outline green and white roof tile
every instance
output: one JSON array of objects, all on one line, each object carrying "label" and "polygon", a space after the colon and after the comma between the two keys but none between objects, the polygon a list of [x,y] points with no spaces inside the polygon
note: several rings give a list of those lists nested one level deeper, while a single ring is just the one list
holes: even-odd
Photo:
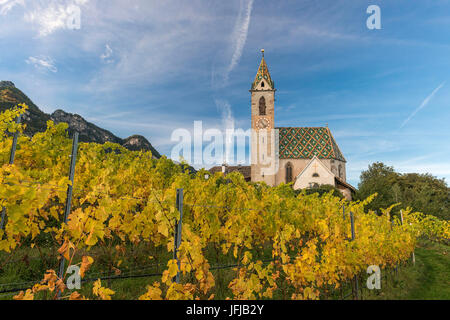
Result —
[{"label": "green and white roof tile", "polygon": [[279,157],[282,159],[310,159],[316,156],[321,159],[333,159],[345,162],[346,161],[328,127],[280,127],[279,130]]},{"label": "green and white roof tile", "polygon": [[274,83],[271,78],[267,65],[264,58],[263,56],[254,81],[252,84],[252,89],[256,88],[260,82],[264,79],[265,79],[271,89],[274,89]]}]

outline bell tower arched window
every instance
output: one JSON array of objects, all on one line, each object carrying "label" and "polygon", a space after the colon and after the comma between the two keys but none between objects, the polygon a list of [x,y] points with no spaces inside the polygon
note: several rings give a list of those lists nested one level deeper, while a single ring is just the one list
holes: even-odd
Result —
[{"label": "bell tower arched window", "polygon": [[261,97],[259,101],[259,115],[263,116],[266,115],[266,102],[264,97]]},{"label": "bell tower arched window", "polygon": [[285,168],[286,174],[286,183],[288,183],[292,182],[293,178],[292,173],[292,165],[289,161],[289,163],[287,163]]},{"label": "bell tower arched window", "polygon": [[334,175],[337,175],[337,170],[336,166],[332,165],[334,166],[331,166],[331,170]]}]

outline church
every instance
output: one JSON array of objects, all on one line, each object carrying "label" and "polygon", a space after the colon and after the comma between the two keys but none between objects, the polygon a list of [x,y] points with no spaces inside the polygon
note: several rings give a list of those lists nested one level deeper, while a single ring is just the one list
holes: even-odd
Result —
[{"label": "church", "polygon": [[251,126],[252,130],[251,145],[251,166],[230,166],[224,165],[210,169],[211,172],[221,171],[225,174],[235,171],[241,172],[247,180],[254,182],[264,182],[271,186],[276,186],[282,183],[292,183],[294,189],[316,188],[322,185],[331,185],[339,189],[346,199],[351,200],[356,189],[346,182],[346,161],[328,126],[324,127],[275,127],[275,94],[276,90],[264,57],[264,50],[262,50],[262,58],[255,78],[251,87]]}]

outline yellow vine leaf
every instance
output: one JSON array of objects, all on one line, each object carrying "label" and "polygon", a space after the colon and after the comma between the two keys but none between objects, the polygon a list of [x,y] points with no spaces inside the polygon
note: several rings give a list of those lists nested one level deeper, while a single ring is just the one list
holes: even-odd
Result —
[{"label": "yellow vine leaf", "polygon": [[33,294],[31,289],[27,289],[25,293],[22,291],[17,295],[12,298],[15,300],[34,300],[34,294]]},{"label": "yellow vine leaf", "polygon": [[115,291],[111,290],[112,289],[102,287],[100,278],[94,284],[93,289],[93,293],[94,295],[99,297],[103,300],[111,300],[111,295],[115,294]]},{"label": "yellow vine leaf", "polygon": [[161,291],[159,282],[156,282],[152,285],[154,286],[148,286],[147,288],[147,292],[139,297],[139,300],[162,300],[161,293],[162,295],[162,289]]},{"label": "yellow vine leaf", "polygon": [[83,277],[84,277],[86,271],[87,271],[94,261],[94,260],[92,257],[88,256],[83,256],[82,259],[80,270],[80,276]]},{"label": "yellow vine leaf", "polygon": [[74,293],[73,291],[69,297],[69,300],[86,300],[86,298],[84,297],[76,291],[74,291]]}]

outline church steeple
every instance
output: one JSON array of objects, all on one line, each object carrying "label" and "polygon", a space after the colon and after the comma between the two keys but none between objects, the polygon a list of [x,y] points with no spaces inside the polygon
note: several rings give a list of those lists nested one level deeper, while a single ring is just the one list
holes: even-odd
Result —
[{"label": "church steeple", "polygon": [[277,163],[277,151],[275,134],[274,130],[275,94],[274,84],[271,78],[264,56],[264,50],[263,48],[261,62],[257,74],[250,90],[251,96],[251,125],[252,129],[251,150],[251,181],[262,181],[271,186],[275,186],[275,171],[274,167]]},{"label": "church steeple", "polygon": [[252,90],[274,90],[274,83],[271,78],[266,62],[264,58],[264,49],[261,50],[262,54],[262,57],[260,65],[254,81],[252,84]]}]

